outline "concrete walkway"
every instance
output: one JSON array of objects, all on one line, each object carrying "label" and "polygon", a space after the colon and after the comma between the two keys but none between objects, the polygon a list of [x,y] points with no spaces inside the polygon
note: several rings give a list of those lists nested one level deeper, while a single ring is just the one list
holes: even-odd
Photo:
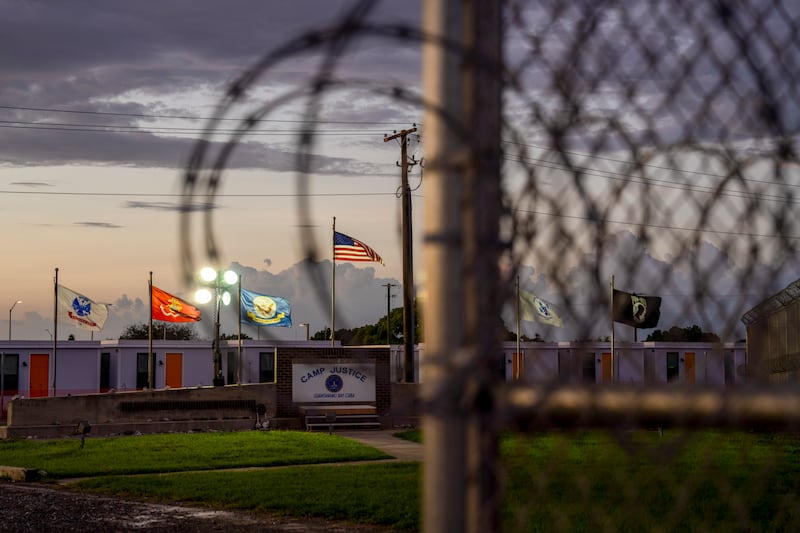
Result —
[{"label": "concrete walkway", "polygon": [[421,444],[396,437],[393,435],[401,430],[393,429],[391,430],[383,430],[371,431],[367,430],[359,431],[334,431],[335,435],[351,439],[380,450],[392,456],[401,461],[423,461],[423,447]]}]

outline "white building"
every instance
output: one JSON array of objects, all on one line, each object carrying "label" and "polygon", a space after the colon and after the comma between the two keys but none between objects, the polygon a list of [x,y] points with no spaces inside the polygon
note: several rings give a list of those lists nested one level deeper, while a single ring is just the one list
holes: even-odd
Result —
[{"label": "white building", "polygon": [[[584,384],[589,383],[675,383],[717,386],[732,386],[744,382],[741,370],[746,364],[745,343],[685,343],[653,342],[625,343],[615,346],[615,357],[611,353],[609,343],[531,342],[521,343],[518,355],[516,343],[507,342],[498,355],[498,371],[508,381],[520,380],[532,383]],[[8,402],[15,397],[29,398],[104,393],[112,390],[121,392],[146,389],[148,381],[148,342],[144,340],[114,340],[110,341],[59,341],[56,351],[51,341],[0,341],[0,395],[3,420]],[[209,386],[213,384],[213,354],[211,342],[154,340],[152,362],[155,389]],[[276,347],[299,347],[324,350],[330,348],[329,341],[298,341],[246,340],[240,344],[236,341],[222,341],[221,346],[222,373],[226,384],[271,383],[276,381]],[[403,346],[391,346],[390,351],[390,378],[393,383],[403,381]],[[424,344],[415,349],[415,377],[417,382],[424,380],[419,363],[424,356]]]},{"label": "white building", "polygon": [[[743,383],[743,371],[746,360],[746,343],[656,342],[623,343],[615,345],[616,358],[612,356],[609,342],[576,343],[568,342],[521,342],[518,355],[516,342],[505,342],[502,347],[502,359],[498,355],[498,372],[504,372],[506,381],[520,380],[532,383],[562,383],[566,384],[622,382],[627,383],[676,383],[721,386],[730,386]],[[402,381],[403,346],[391,346],[391,369],[393,381]],[[420,357],[424,358],[424,343],[415,349],[415,376],[417,381],[424,381],[424,373],[420,378],[419,365]]]}]

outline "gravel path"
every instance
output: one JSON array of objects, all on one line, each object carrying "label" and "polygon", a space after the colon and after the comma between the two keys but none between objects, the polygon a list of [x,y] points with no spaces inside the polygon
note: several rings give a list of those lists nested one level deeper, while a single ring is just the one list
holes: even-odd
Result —
[{"label": "gravel path", "polygon": [[119,499],[79,493],[62,488],[53,488],[34,484],[5,482],[0,484],[0,532],[19,533],[122,532],[134,531],[141,532],[245,532],[283,533],[288,532],[317,533],[327,532],[390,533],[390,529],[314,519],[304,519],[280,517],[262,513],[239,511],[222,511],[182,505],[170,505]]}]

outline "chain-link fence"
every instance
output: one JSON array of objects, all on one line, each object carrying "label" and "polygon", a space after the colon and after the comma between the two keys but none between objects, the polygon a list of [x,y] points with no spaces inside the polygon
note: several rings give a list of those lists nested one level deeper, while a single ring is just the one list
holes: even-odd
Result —
[{"label": "chain-link fence", "polygon": [[[421,28],[382,23],[377,2],[357,2],[329,28],[305,35],[266,55],[231,86],[193,157],[185,182],[187,205],[183,220],[186,272],[193,272],[191,195],[214,197],[234,148],[260,120],[284,105],[301,100],[308,118],[324,112],[329,94],[350,89],[385,99],[406,111],[425,115],[420,127],[426,156],[425,207],[425,302],[425,528],[432,531],[732,530],[792,530],[798,526],[797,464],[798,390],[770,388],[767,357],[798,357],[798,324],[789,320],[760,327],[758,338],[773,345],[769,352],[749,350],[739,372],[748,378],[748,386],[709,382],[677,385],[645,376],[648,368],[689,364],[678,351],[641,363],[639,378],[619,383],[620,361],[643,347],[639,329],[657,344],[672,326],[699,326],[713,350],[745,338],[744,314],[748,329],[761,326],[751,310],[797,280],[798,221],[793,214],[799,180],[796,136],[800,119],[800,3],[788,1],[614,1],[448,2],[424,2]],[[533,296],[540,312],[516,334],[572,343],[605,342],[610,368],[608,379],[524,380],[506,385],[496,370],[501,332],[523,317],[519,292]],[[341,66],[366,42],[391,43],[394,50],[422,50],[423,84],[419,90],[380,79],[349,79]],[[279,64],[313,53],[319,64],[297,87],[255,104],[248,96]],[[305,228],[312,217],[306,197],[314,167],[314,129],[308,129],[297,146],[298,226]],[[248,102],[251,106],[234,132],[219,139],[218,124]],[[204,254],[219,260],[210,209],[204,211]],[[308,258],[325,257],[325,248],[300,229]],[[640,308],[623,318],[613,288]],[[648,320],[656,310],[657,330],[625,326],[632,320]],[[315,287],[321,303],[327,300],[327,280],[318,279]],[[791,304],[790,294],[768,310]]]}]

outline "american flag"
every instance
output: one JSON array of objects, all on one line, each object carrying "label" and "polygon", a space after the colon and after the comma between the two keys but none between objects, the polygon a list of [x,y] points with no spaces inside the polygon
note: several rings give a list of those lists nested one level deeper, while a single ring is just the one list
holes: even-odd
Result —
[{"label": "american flag", "polygon": [[356,262],[378,262],[384,264],[382,258],[371,248],[365,244],[345,234],[334,231],[334,260],[338,260]]}]

